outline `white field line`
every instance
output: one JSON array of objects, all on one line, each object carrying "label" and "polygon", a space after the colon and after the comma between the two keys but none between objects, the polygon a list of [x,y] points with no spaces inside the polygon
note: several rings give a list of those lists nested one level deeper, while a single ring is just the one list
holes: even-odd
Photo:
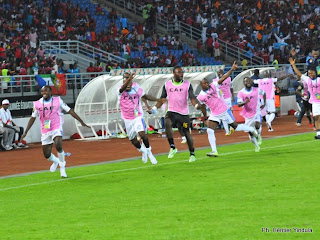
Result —
[{"label": "white field line", "polygon": [[[189,161],[187,160],[180,160],[182,161],[177,161],[173,162],[163,163],[155,165],[150,165],[133,168],[122,169],[118,170],[108,171],[99,173],[84,175],[69,178],[53,180],[49,181],[42,182],[23,185],[12,187],[4,188],[0,189],[0,192],[10,190],[23,188],[53,183],[64,181],[70,181],[68,180],[87,178],[101,175],[115,173],[121,172],[132,171],[142,169],[151,168],[151,167],[167,165],[180,163]],[[274,146],[262,148],[264,149],[261,150],[278,148],[290,146],[307,143],[316,142],[315,140],[311,140],[309,141],[299,142]],[[251,152],[254,150],[243,150],[239,151],[230,152],[219,154],[219,156],[231,155],[234,154],[246,152]],[[197,160],[199,160],[209,158],[207,157],[203,157],[201,158],[197,158]]]}]

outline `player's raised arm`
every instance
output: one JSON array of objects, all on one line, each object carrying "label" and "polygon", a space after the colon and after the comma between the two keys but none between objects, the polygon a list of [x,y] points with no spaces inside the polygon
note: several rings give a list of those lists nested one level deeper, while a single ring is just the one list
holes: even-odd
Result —
[{"label": "player's raised arm", "polygon": [[124,77],[126,80],[119,90],[120,93],[122,93],[127,87],[134,77],[135,75],[135,73],[131,73],[133,74],[126,74],[129,76],[124,76]]},{"label": "player's raised arm", "polygon": [[218,84],[222,84],[224,80],[226,80],[238,66],[237,67],[236,61],[234,61],[232,66],[231,69],[218,80]]},{"label": "player's raised arm", "polygon": [[290,57],[289,60],[290,64],[291,64],[294,71],[298,76],[299,77],[303,76],[302,75],[302,74],[296,66],[295,64],[295,60],[294,59]]}]

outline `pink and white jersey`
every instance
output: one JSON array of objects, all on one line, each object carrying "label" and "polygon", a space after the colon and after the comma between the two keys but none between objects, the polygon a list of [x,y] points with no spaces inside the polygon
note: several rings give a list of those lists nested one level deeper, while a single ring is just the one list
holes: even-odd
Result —
[{"label": "pink and white jersey", "polygon": [[254,117],[256,113],[260,110],[260,106],[259,95],[263,95],[264,93],[261,89],[254,87],[252,87],[249,91],[245,88],[244,88],[238,92],[238,103],[243,103],[248,99],[251,101],[249,102],[242,107],[243,108],[239,115],[241,115],[245,118],[249,118]]},{"label": "pink and white jersey", "polygon": [[56,97],[52,97],[49,101],[45,101],[42,97],[40,100],[34,102],[34,107],[32,115],[35,118],[39,116],[41,125],[41,133],[43,134],[56,130],[62,129],[63,121],[63,115],[62,110],[66,111],[64,112],[69,112],[71,108],[64,103],[62,99],[58,96]]},{"label": "pink and white jersey", "polygon": [[189,113],[188,104],[188,100],[190,84],[189,82],[184,81],[180,84],[174,84],[171,79],[170,81],[165,82],[165,88],[167,93],[168,105],[168,111],[172,112],[176,112],[183,115],[188,115]]},{"label": "pink and white jersey", "polygon": [[[118,97],[120,104],[121,114],[123,119],[130,120],[134,119],[139,116],[140,117],[144,116],[143,115],[143,111],[141,101],[141,97],[145,95],[144,91],[137,83],[133,83],[132,86],[131,90],[129,92],[125,90],[121,94],[120,91]],[[122,86],[118,87],[121,88],[121,87]]]},{"label": "pink and white jersey", "polygon": [[277,78],[265,78],[261,79],[257,79],[253,81],[255,82],[253,83],[258,84],[259,88],[265,92],[266,94],[266,99],[274,99],[275,95],[275,87],[274,83],[277,82]]},{"label": "pink and white jersey", "polygon": [[309,101],[311,104],[314,103],[320,103],[320,77],[316,77],[318,78],[312,80],[311,78],[305,75],[302,75],[301,78],[304,83],[304,86],[308,85],[307,86],[307,88],[310,94],[310,98]]},{"label": "pink and white jersey", "polygon": [[225,101],[220,94],[219,85],[217,82],[213,82],[212,84],[211,82],[209,89],[206,91],[201,90],[197,98],[200,103],[202,104],[206,104],[209,109],[210,109],[211,113],[211,115],[216,116],[221,114],[227,111],[229,108]]},{"label": "pink and white jersey", "polygon": [[[231,90],[232,87],[231,82],[231,77],[228,77],[227,79],[222,82],[223,83],[219,85],[219,89],[221,90],[223,94],[223,98],[226,99],[230,98],[232,97]],[[219,78],[215,78],[214,80],[213,78],[213,82],[218,82],[219,80]]]}]

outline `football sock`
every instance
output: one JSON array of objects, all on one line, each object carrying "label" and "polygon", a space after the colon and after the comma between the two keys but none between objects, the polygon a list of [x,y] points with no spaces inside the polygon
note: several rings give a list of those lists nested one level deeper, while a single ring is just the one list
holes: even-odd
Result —
[{"label": "football sock", "polygon": [[231,133],[230,132],[229,129],[229,126],[227,122],[226,121],[222,121],[223,126],[226,133],[227,134]]},{"label": "football sock", "polygon": [[65,155],[63,150],[60,154],[58,151],[58,156],[60,163],[65,163]]},{"label": "football sock", "polygon": [[174,141],[173,138],[169,138],[171,139],[168,139],[168,141],[170,145],[171,148],[175,149]]},{"label": "football sock", "polygon": [[268,113],[266,117],[267,121],[267,122],[270,128],[271,128],[271,123],[274,119],[275,118],[275,114],[273,113],[269,114]]},{"label": "football sock", "polygon": [[249,133],[249,138],[253,143],[256,147],[259,147],[257,140],[254,136],[253,138]]},{"label": "football sock", "polygon": [[212,150],[212,152],[216,152],[217,151],[216,142],[215,131],[213,129],[209,128],[207,128],[208,139]]},{"label": "football sock", "polygon": [[308,121],[309,119],[309,124],[312,124],[312,120],[310,115],[307,115]]},{"label": "football sock", "polygon": [[52,153],[51,153],[50,157],[47,159],[50,161],[56,162],[60,160]]}]

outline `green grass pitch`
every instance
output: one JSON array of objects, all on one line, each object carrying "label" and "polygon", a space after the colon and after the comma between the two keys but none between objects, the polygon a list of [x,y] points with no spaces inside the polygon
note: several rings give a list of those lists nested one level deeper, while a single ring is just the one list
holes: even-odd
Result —
[{"label": "green grass pitch", "polygon": [[[262,145],[260,153],[255,153],[252,143],[244,143],[217,147],[220,154],[218,158],[209,158],[204,155],[209,149],[196,150],[197,162],[188,163],[188,152],[179,152],[174,158],[169,160],[166,155],[157,156],[159,165],[143,164],[141,160],[72,168],[67,169],[69,179],[60,179],[59,173],[44,172],[18,177],[0,179],[0,240],[51,239],[83,240],[100,239],[173,239],[177,240],[196,239],[240,239],[320,239],[319,214],[320,210],[319,197],[320,142],[313,139],[313,133],[265,140]],[[312,233],[296,233],[293,228],[312,228]],[[285,233],[272,232],[278,228],[293,229]],[[263,232],[263,228],[268,228],[269,232]]]}]

